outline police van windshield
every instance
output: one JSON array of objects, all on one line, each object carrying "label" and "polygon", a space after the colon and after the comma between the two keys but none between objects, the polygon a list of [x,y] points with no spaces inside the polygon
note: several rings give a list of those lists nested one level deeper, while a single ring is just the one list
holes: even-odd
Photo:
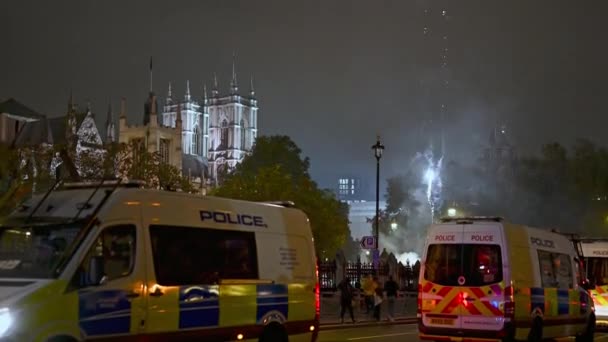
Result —
[{"label": "police van windshield", "polygon": [[500,246],[496,245],[470,244],[431,244],[428,249],[426,259],[424,278],[427,280],[440,285],[455,286],[484,286],[502,281],[503,276]]},{"label": "police van windshield", "polygon": [[585,266],[586,274],[587,279],[595,286],[599,286],[608,285],[608,258],[586,258]]},{"label": "police van windshield", "polygon": [[80,221],[68,223],[51,222],[28,224],[13,224],[6,226],[0,226],[0,278],[50,278],[54,276],[54,270],[69,250],[80,230],[84,228],[86,222]]}]

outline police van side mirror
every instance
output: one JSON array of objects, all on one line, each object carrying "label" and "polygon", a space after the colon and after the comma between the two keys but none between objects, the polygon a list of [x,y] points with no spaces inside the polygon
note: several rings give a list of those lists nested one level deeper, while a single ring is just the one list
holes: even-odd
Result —
[{"label": "police van side mirror", "polygon": [[105,283],[106,279],[104,268],[104,262],[103,257],[99,256],[95,256],[90,259],[89,264],[89,270],[87,276],[87,281],[89,285],[101,285]]}]

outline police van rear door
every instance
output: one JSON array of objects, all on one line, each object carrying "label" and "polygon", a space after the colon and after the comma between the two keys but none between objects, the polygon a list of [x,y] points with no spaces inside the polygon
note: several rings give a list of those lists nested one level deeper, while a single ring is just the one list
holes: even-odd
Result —
[{"label": "police van rear door", "polygon": [[451,224],[439,224],[431,227],[428,236],[423,278],[421,285],[421,314],[423,325],[430,328],[461,329],[461,312],[459,292],[457,288],[461,267],[463,228],[462,224]]},{"label": "police van rear door", "polygon": [[463,229],[462,268],[459,280],[460,289],[462,300],[461,308],[462,322],[462,328],[468,330],[488,330],[497,331],[503,329],[504,323],[504,294],[505,286],[503,270],[503,260],[505,260],[505,254],[501,224],[486,222],[477,222],[473,224],[465,224]]}]

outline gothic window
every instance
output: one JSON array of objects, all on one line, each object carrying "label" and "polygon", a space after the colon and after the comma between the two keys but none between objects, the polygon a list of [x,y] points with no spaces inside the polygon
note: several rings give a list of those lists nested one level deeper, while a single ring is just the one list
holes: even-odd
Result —
[{"label": "gothic window", "polygon": [[198,155],[199,153],[198,149],[199,145],[199,137],[198,126],[195,125],[193,129],[192,148],[191,146],[192,152],[192,154]]},{"label": "gothic window", "polygon": [[220,146],[223,148],[227,148],[228,146],[228,135],[229,131],[228,128],[228,124],[227,120],[224,119],[221,124],[220,139]]},{"label": "gothic window", "polygon": [[241,134],[241,148],[242,150],[246,150],[246,131],[245,122],[242,118],[240,123],[241,129],[240,128]]},{"label": "gothic window", "polygon": [[169,149],[170,141],[167,139],[160,139],[159,153],[160,155],[161,162],[165,163],[169,163]]}]

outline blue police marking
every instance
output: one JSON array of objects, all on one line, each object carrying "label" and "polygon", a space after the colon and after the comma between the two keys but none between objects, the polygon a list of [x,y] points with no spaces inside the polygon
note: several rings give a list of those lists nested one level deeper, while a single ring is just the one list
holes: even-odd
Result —
[{"label": "blue police marking", "polygon": [[288,289],[286,284],[261,284],[257,286],[257,309],[256,320],[259,321],[268,313],[272,311],[278,311],[288,320]]},{"label": "blue police marking", "polygon": [[267,228],[267,225],[264,221],[263,217],[259,216],[244,214],[236,214],[214,211],[200,210],[200,217],[202,221],[206,221],[210,220],[216,223],[227,224],[237,224],[241,225]]},{"label": "blue police marking", "polygon": [[81,329],[89,336],[93,336],[130,333],[131,319],[131,302],[126,296],[127,291],[119,290],[107,290],[103,291],[89,290],[79,291],[79,321]]},{"label": "blue police marking", "polygon": [[219,325],[219,286],[215,285],[209,286],[186,286],[180,287],[179,294],[179,328],[182,329],[204,327],[214,327]]},{"label": "blue police marking", "polygon": [[544,288],[531,288],[531,312],[532,312],[537,308],[539,308],[541,312],[544,312],[545,305],[544,292]]},{"label": "blue police marking", "polygon": [[559,289],[557,290],[558,304],[558,315],[568,315],[569,313],[569,298],[568,289]]}]

